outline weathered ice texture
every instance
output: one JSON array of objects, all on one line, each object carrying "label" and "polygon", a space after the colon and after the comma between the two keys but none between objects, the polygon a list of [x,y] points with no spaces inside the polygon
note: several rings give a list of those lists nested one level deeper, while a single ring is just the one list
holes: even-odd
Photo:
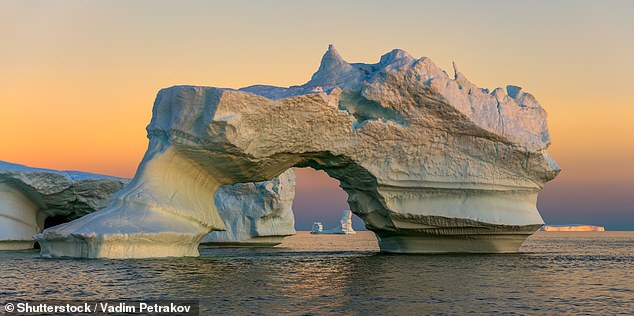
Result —
[{"label": "weathered ice texture", "polygon": [[43,229],[47,219],[56,218],[57,221],[69,221],[104,207],[112,194],[122,188],[129,180],[119,178],[75,171],[59,171],[26,167],[26,166],[0,161],[0,250],[25,249],[32,248],[34,243],[33,235],[39,232]]},{"label": "weathered ice texture", "polygon": [[228,185],[222,186],[215,194],[215,206],[225,224],[226,231],[216,231],[209,234],[203,239],[202,244],[217,246],[273,246],[281,243],[284,237],[295,234],[292,205],[295,194],[295,186],[296,178],[293,170],[289,169],[271,181]]},{"label": "weathered ice texture", "polygon": [[413,253],[458,252],[514,252],[523,241],[544,223],[536,208],[537,195],[544,183],[554,178],[560,170],[546,151],[550,143],[546,122],[546,113],[532,95],[515,86],[487,91],[469,82],[455,67],[452,78],[427,58],[415,59],[402,50],[394,50],[382,56],[377,64],[347,63],[331,45],[323,58],[319,69],[306,84],[289,88],[254,86],[236,90],[209,87],[177,86],[161,90],[155,101],[152,120],[148,126],[149,147],[133,181],[114,197],[107,208],[69,223],[46,230],[38,237],[44,256],[101,257],[123,257],[198,256],[197,245],[210,231],[226,227],[213,204],[214,193],[221,185],[270,180],[292,167],[314,167],[337,179],[347,193],[351,211],[364,220],[366,227],[378,234],[381,251]]}]

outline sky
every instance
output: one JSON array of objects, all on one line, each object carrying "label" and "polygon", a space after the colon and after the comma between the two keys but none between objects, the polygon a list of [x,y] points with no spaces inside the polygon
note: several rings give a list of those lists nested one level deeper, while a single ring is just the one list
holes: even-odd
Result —
[{"label": "sky", "polygon": [[[537,207],[548,224],[582,223],[602,225],[612,229],[634,228],[634,37],[634,1],[235,1],[65,1],[45,2],[0,0],[0,160],[46,168],[82,170],[131,178],[147,146],[145,127],[150,120],[153,101],[160,88],[184,84],[237,88],[254,84],[285,86],[301,84],[310,79],[329,43],[334,45],[346,61],[373,63],[383,54],[397,47],[416,57],[428,57],[450,73],[453,60],[468,79],[480,87],[491,88],[515,84],[534,95],[547,111],[552,142],[549,151],[563,170],[541,193]],[[299,229],[308,229],[314,219],[334,224],[345,206],[346,194],[337,187],[338,182],[319,172],[302,169],[299,173],[295,210]]]}]

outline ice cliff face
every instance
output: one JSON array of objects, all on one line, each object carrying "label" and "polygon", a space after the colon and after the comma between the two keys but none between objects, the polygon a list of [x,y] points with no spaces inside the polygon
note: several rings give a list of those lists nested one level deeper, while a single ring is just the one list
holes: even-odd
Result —
[{"label": "ice cliff face", "polygon": [[296,178],[294,172],[290,169],[270,181],[229,185],[222,186],[215,194],[215,207],[225,223],[226,231],[216,231],[211,233],[204,238],[202,243],[209,245],[247,245],[272,246],[281,243],[284,237],[295,234],[292,206],[295,193],[295,184]]},{"label": "ice cliff face", "polygon": [[337,180],[347,193],[351,210],[364,220],[367,228],[377,233],[382,252],[516,252],[524,239],[544,224],[535,206],[539,190],[559,173],[559,169],[546,151],[550,143],[545,112],[533,96],[514,86],[487,91],[472,84],[455,68],[452,78],[427,58],[415,59],[402,50],[392,50],[375,64],[347,63],[331,45],[324,56],[318,70],[306,84],[289,88],[254,86],[236,90],[207,87],[177,86],[161,90],[155,101],[152,120],[147,128],[150,143],[133,181],[115,196],[107,208],[68,224],[47,230],[39,237],[43,256],[104,257],[136,257],[197,255],[197,245],[210,230],[222,230],[225,226],[213,203],[213,194],[221,185],[270,180],[293,166],[321,169]]},{"label": "ice cliff face", "polygon": [[108,200],[113,193],[121,189],[129,181],[125,179],[82,172],[70,171],[59,171],[26,167],[26,166],[0,161],[0,250],[32,248],[34,241],[32,236],[43,229],[47,219],[56,218],[60,221],[69,221],[77,218],[106,206]]}]

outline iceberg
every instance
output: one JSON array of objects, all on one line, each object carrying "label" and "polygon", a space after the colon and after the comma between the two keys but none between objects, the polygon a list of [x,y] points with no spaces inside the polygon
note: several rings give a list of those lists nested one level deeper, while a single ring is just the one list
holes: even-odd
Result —
[{"label": "iceberg", "polygon": [[578,224],[572,224],[570,225],[544,225],[542,228],[543,231],[547,231],[568,232],[588,232],[593,231],[597,232],[601,231],[605,231],[605,228],[601,226],[590,225]]},{"label": "iceberg", "polygon": [[[32,249],[35,241],[32,236],[51,224],[65,223],[105,207],[109,198],[130,181],[128,179],[76,171],[60,171],[36,168],[0,161],[0,250]],[[291,169],[271,181],[222,186],[215,195],[215,204],[227,227],[226,231],[215,231],[204,239],[203,244],[225,245],[229,244],[251,246],[273,245],[281,243],[283,237],[295,234],[292,204],[294,196],[295,176]]]},{"label": "iceberg", "polygon": [[218,212],[223,219],[226,231],[213,231],[203,239],[201,245],[210,246],[274,246],[281,243],[283,238],[295,234],[295,225],[292,207],[295,194],[295,187],[296,177],[293,170],[289,169],[271,181],[228,185],[222,186],[215,195],[215,205]]},{"label": "iceberg", "polygon": [[306,84],[287,88],[258,85],[239,89],[193,86],[175,86],[159,91],[152,112],[152,118],[147,128],[148,148],[131,182],[113,196],[106,208],[68,223],[46,229],[37,236],[43,257],[125,258],[197,256],[199,243],[212,231],[226,230],[226,225],[214,203],[215,192],[223,185],[269,181],[293,167],[313,167],[340,181],[340,185],[347,193],[350,210],[364,221],[367,228],[377,234],[381,251],[397,253],[435,253],[458,252],[495,253],[516,252],[524,240],[544,224],[536,206],[538,192],[561,171],[547,151],[550,142],[545,111],[532,94],[512,85],[490,91],[472,84],[455,66],[451,77],[426,57],[414,58],[402,50],[394,49],[372,64],[346,62],[331,45],[323,57],[318,70]]},{"label": "iceberg", "polygon": [[121,189],[128,181],[127,179],[76,171],[59,171],[47,169],[33,168],[22,165],[0,161],[0,250],[8,250],[31,249],[35,241],[32,236],[42,230],[48,222],[67,222],[97,210],[106,206],[108,200],[113,193]]},{"label": "iceberg", "polygon": [[327,230],[323,230],[323,226],[321,222],[315,222],[311,230],[312,234],[356,234],[352,226],[352,213],[349,209],[344,211],[342,217],[339,222],[340,225],[331,229]]}]

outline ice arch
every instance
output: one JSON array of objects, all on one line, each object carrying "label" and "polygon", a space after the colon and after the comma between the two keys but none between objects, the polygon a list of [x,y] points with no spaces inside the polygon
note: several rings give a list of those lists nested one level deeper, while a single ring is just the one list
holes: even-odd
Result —
[{"label": "ice arch", "polygon": [[44,256],[133,258],[137,257],[196,256],[199,241],[211,230],[223,230],[223,222],[215,209],[213,197],[220,185],[270,180],[292,167],[309,167],[324,171],[341,182],[341,186],[348,194],[351,211],[364,220],[366,227],[378,234],[381,251],[414,253],[425,252],[516,252],[524,239],[544,224],[535,206],[538,192],[560,170],[545,151],[550,143],[544,111],[533,96],[514,86],[492,91],[478,88],[458,72],[451,78],[427,58],[416,59],[397,49],[385,55],[375,64],[349,64],[331,46],[324,56],[319,69],[305,85],[286,88],[254,86],[236,90],[209,87],[177,86],[161,90],[155,101],[152,119],[147,128],[150,145],[131,183],[115,195],[107,208],[69,223],[47,229],[38,238]]}]

